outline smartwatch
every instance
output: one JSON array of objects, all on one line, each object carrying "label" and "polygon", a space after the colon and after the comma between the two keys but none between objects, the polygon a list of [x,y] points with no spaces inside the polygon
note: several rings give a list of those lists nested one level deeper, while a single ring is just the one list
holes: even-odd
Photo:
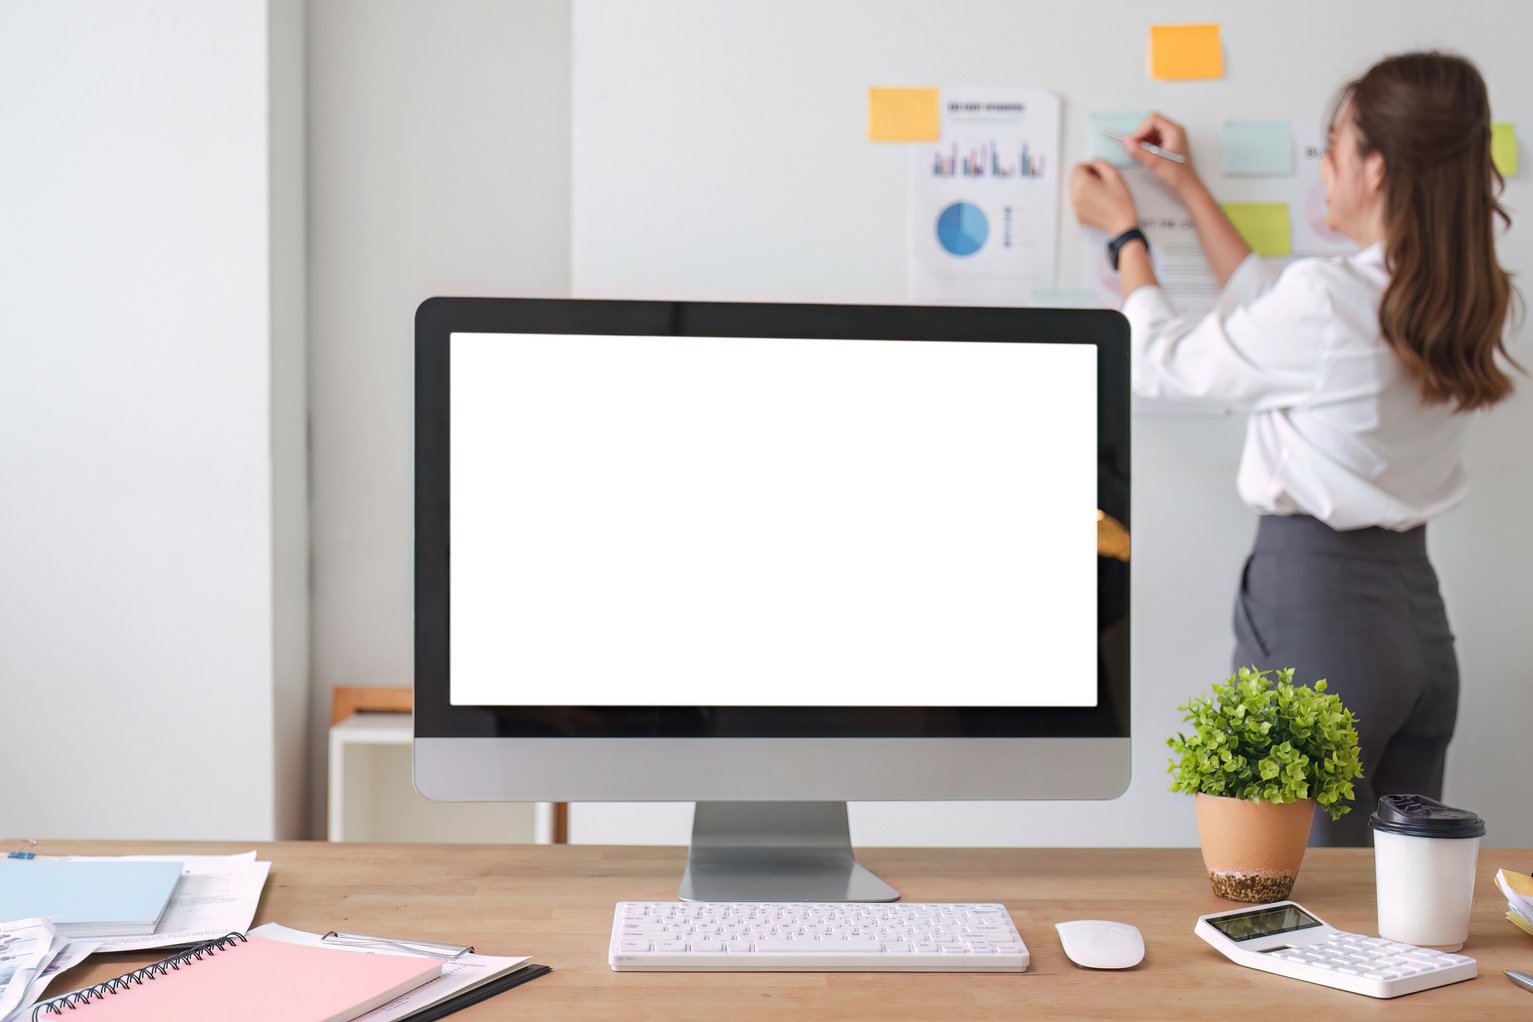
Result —
[{"label": "smartwatch", "polygon": [[1137,226],[1123,232],[1112,239],[1107,244],[1107,250],[1112,270],[1117,271],[1119,267],[1119,257],[1121,249],[1129,242],[1137,240],[1144,244],[1147,254],[1149,250],[1148,238]]}]

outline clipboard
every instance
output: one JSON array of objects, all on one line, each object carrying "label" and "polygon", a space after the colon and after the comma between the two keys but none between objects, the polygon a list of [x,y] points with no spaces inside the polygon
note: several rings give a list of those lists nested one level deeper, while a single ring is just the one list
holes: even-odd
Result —
[{"label": "clipboard", "polygon": [[390,949],[412,955],[434,958],[443,961],[450,961],[474,952],[474,947],[448,943],[337,931],[332,930],[323,934],[320,941],[334,945],[385,950]]},{"label": "clipboard", "polygon": [[530,962],[507,974],[482,986],[470,989],[401,1019],[399,1022],[434,1022],[465,1008],[531,980],[551,972],[551,967]]}]

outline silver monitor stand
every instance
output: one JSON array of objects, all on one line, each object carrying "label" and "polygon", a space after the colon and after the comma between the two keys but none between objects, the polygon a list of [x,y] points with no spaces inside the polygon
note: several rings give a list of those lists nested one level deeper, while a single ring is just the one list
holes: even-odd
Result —
[{"label": "silver monitor stand", "polygon": [[852,902],[886,902],[899,900],[899,892],[854,860],[851,847],[846,802],[706,802],[696,803],[687,869],[678,894],[683,901]]}]

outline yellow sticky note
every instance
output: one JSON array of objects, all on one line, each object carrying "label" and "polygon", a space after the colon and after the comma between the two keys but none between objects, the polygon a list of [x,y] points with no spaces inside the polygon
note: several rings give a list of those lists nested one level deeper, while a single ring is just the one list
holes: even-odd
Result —
[{"label": "yellow sticky note", "polygon": [[1243,203],[1223,203],[1223,209],[1252,250],[1263,256],[1287,256],[1291,254],[1291,229],[1289,204],[1285,202],[1247,202]]},{"label": "yellow sticky note", "polygon": [[1151,26],[1151,73],[1154,78],[1167,80],[1212,79],[1222,78],[1224,74],[1220,28],[1218,24],[1188,24]]},{"label": "yellow sticky note", "polygon": [[934,88],[875,88],[869,88],[868,119],[868,136],[870,141],[887,142],[935,142],[940,140],[940,112],[938,90]]},{"label": "yellow sticky note", "polygon": [[1492,158],[1496,167],[1503,177],[1512,177],[1517,175],[1517,155],[1515,125],[1511,123],[1496,123],[1492,125],[1491,148]]}]

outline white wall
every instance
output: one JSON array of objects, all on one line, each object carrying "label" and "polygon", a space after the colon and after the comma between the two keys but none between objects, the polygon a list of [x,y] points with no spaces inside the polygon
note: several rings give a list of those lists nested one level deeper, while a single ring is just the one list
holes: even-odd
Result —
[{"label": "white wall", "polygon": [[265,839],[296,834],[302,814],[303,722],[289,708],[306,687],[303,458],[289,423],[302,407],[301,206],[293,172],[302,160],[291,87],[273,71],[295,45],[296,0],[146,0],[130,5],[77,1],[0,5],[0,125],[8,155],[0,163],[0,437],[0,535],[0,679],[5,687],[0,739],[9,766],[0,805],[6,830],[18,836]]},{"label": "white wall", "polygon": [[[327,723],[334,685],[408,685],[413,677],[413,314],[419,302],[434,295],[559,296],[568,290],[569,10],[567,0],[466,0],[449,4],[420,0],[311,0],[308,9],[308,154],[312,508],[314,721]],[[323,769],[312,776],[312,832],[323,834]],[[310,749],[317,764],[326,754],[319,726]]]},{"label": "white wall", "polygon": [[[1098,0],[1089,4],[987,0],[941,4],[863,0],[717,4],[708,0],[576,0],[574,11],[572,285],[582,296],[813,301],[904,301],[906,150],[864,141],[868,86],[1046,86],[1063,96],[1065,157],[1084,158],[1089,111],[1158,108],[1188,123],[1205,167],[1215,167],[1219,129],[1225,118],[1321,119],[1335,88],[1387,52],[1438,44],[1463,50],[1488,79],[1497,116],[1533,129],[1533,81],[1526,73],[1525,41],[1533,26],[1533,6],[1508,0],[1455,8],[1426,0],[1235,5],[1183,0]],[[1231,598],[1255,522],[1232,493],[1243,421],[1140,417],[1134,422],[1134,781],[1126,797],[1106,804],[854,805],[854,840],[864,844],[911,843],[1170,845],[1196,842],[1189,803],[1167,792],[1165,737],[1178,726],[1177,705],[1229,671]],[[1533,715],[1533,672],[1522,649],[1533,592],[1533,541],[1521,521],[1533,492],[1533,469],[1522,445],[1533,422],[1533,404],[1523,395],[1479,425],[1468,458],[1476,483],[1468,504],[1431,528],[1430,541],[1458,639],[1464,690],[1458,735],[1450,753],[1447,797],[1487,816],[1496,845],[1533,843],[1522,780],[1530,763],[1515,727]],[[1221,82],[1152,82],[1145,71],[1148,25],[1222,19],[1227,75]],[[631,806],[620,816],[574,808],[571,826],[576,840],[685,839],[686,810],[667,809],[647,828]],[[1079,287],[1081,238],[1067,214],[1061,231],[1059,287]],[[1525,227],[1507,237],[1502,257],[1526,281],[1533,277],[1533,246]],[[1527,169],[1507,187],[1511,206],[1528,205]],[[1515,340],[1524,362],[1533,364],[1526,329]]]},{"label": "white wall", "polygon": [[[1477,2],[1470,15],[1424,2],[1264,5],[1097,0],[1088,6],[1006,0],[931,5],[902,0],[578,3],[572,44],[569,0],[534,3],[312,0],[308,18],[315,721],[325,720],[332,684],[407,684],[411,664],[411,311],[428,294],[562,295],[573,282],[587,292],[722,298],[899,300],[903,294],[904,153],[861,141],[869,84],[1038,84],[1064,94],[1066,154],[1084,151],[1084,111],[1155,105],[1195,122],[1194,146],[1206,152],[1224,116],[1318,117],[1335,84],[1387,50],[1442,41],[1463,47],[1486,71],[1498,113],[1533,125],[1533,95],[1520,58],[1533,10],[1515,0]],[[1227,670],[1231,590],[1255,526],[1232,492],[1243,422],[1231,418],[1135,420],[1135,784],[1124,800],[1099,805],[854,807],[854,836],[872,845],[919,830],[922,841],[1036,844],[1191,844],[1190,805],[1166,792],[1164,737],[1177,725],[1176,705]],[[1470,457],[1477,484],[1468,505],[1432,528],[1432,543],[1459,640],[1465,688],[1459,738],[1450,755],[1449,797],[1488,815],[1496,845],[1533,844],[1515,780],[1529,764],[1514,729],[1533,709],[1533,687],[1516,651],[1533,597],[1533,542],[1519,526],[1533,483],[1515,438],[1529,434],[1530,402],[1522,397],[1481,424]],[[1145,24],[1226,18],[1227,82],[1149,83],[1142,70]],[[651,834],[683,841],[687,810],[635,806],[633,819],[580,835],[590,839]],[[669,146],[704,143],[718,163],[686,165]],[[1528,240],[1513,234],[1507,260],[1533,277]],[[1078,241],[1064,228],[1060,266],[1078,266]],[[1511,184],[1512,203],[1526,202],[1526,177]]]}]

